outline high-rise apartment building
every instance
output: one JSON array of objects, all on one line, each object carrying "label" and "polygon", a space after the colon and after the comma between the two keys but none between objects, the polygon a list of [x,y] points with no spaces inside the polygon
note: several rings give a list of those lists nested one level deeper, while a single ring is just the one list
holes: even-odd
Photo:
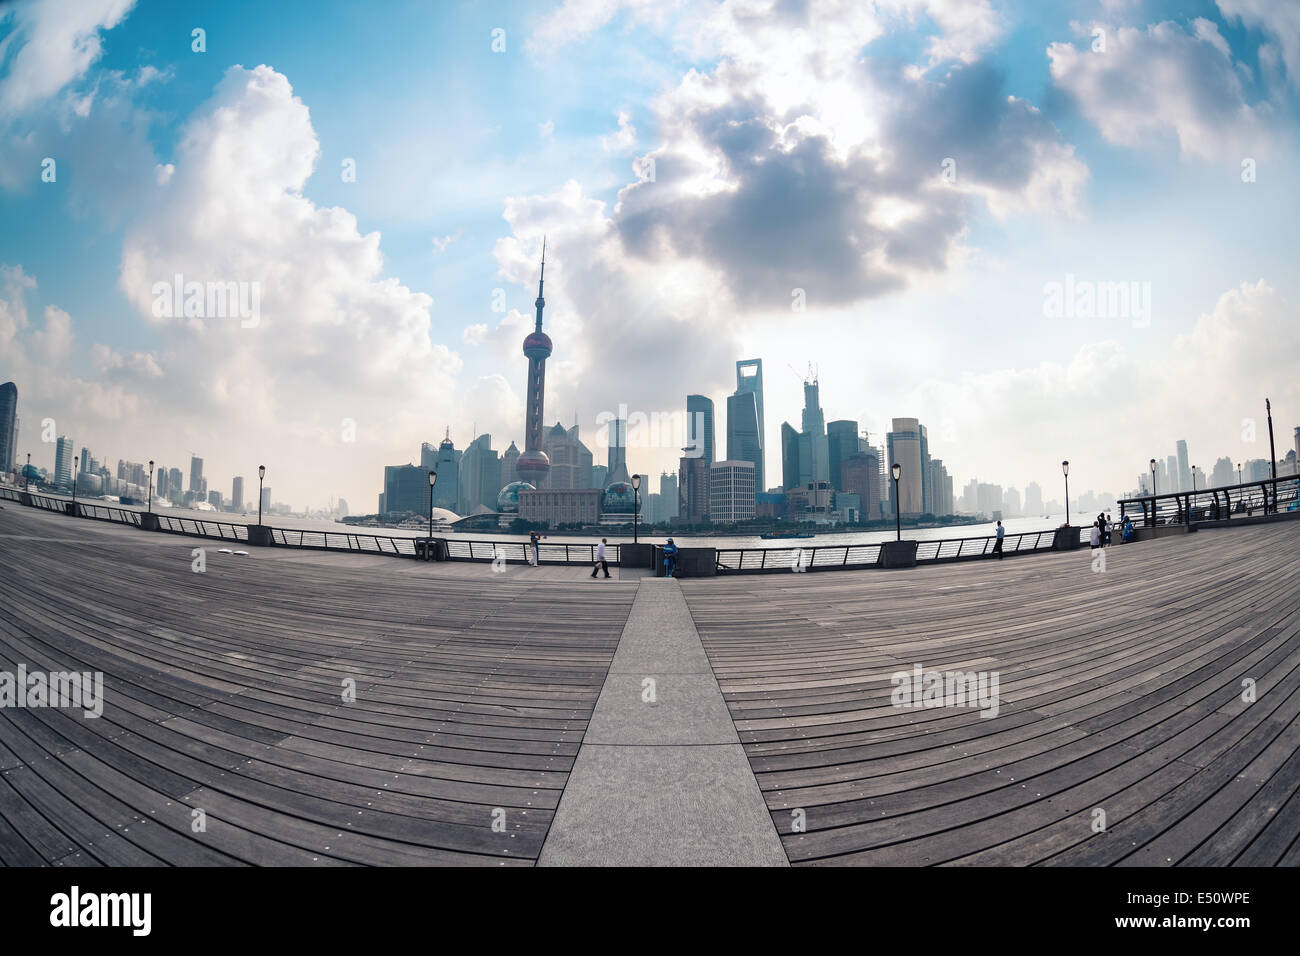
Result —
[{"label": "high-rise apartment building", "polygon": [[55,472],[55,484],[60,487],[70,487],[72,483],[74,448],[72,438],[65,436],[58,436],[56,447]]},{"label": "high-rise apartment building", "polygon": [[709,470],[709,509],[710,521],[714,523],[731,524],[752,519],[755,513],[755,470],[753,462],[725,460],[714,463]]},{"label": "high-rise apartment building", "polygon": [[232,483],[231,510],[234,512],[242,512],[244,509],[244,478],[241,476],[235,476]]},{"label": "high-rise apartment building", "polygon": [[189,488],[190,492],[197,494],[202,494],[204,485],[203,476],[203,459],[192,456],[190,467],[190,481]]},{"label": "high-rise apartment building", "polygon": [[682,457],[679,463],[679,482],[678,486],[679,502],[679,516],[682,521],[689,523],[701,523],[709,520],[709,510],[711,490],[710,481],[710,463],[702,457]]}]

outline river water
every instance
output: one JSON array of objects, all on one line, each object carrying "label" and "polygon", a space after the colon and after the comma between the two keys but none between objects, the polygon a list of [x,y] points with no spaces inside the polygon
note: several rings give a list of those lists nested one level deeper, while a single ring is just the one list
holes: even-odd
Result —
[{"label": "river water", "polygon": [[[752,548],[778,548],[870,544],[894,540],[895,530],[863,531],[829,529],[810,538],[763,539],[757,535],[683,534],[674,536],[679,545],[686,547]],[[284,529],[369,534],[396,537],[425,537],[426,530],[358,527],[326,519],[287,515],[266,515],[263,522],[268,525]],[[901,530],[906,540],[929,540],[985,537],[996,533],[996,522],[978,524]],[[1065,514],[1046,516],[1010,518],[1003,521],[1007,535],[1053,530],[1065,522]],[[240,524],[255,524],[258,515],[168,508],[157,512],[163,515]],[[435,535],[440,537],[510,541],[527,541],[528,534],[449,531],[435,527]],[[552,543],[589,543],[602,535],[612,542],[631,541],[631,534],[603,533],[599,535],[546,534],[545,540]],[[661,544],[667,537],[661,533],[641,533],[640,540]],[[1085,523],[1095,516],[1070,514],[1074,524]],[[112,504],[89,498],[88,503]]]}]

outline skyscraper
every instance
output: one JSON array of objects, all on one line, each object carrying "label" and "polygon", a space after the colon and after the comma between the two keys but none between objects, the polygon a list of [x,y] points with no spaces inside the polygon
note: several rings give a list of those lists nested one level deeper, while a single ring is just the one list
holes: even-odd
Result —
[{"label": "skyscraper", "polygon": [[[924,430],[918,420],[913,418],[894,418],[892,422],[892,430],[886,437],[891,475],[890,480],[890,502],[895,514],[915,517],[924,513],[924,489],[926,482],[923,469],[922,438]],[[900,479],[896,482],[892,481],[892,469],[895,464],[901,465]]]},{"label": "skyscraper", "polygon": [[182,474],[179,468],[170,468],[168,475],[168,487],[170,500],[180,503],[183,493]]},{"label": "skyscraper", "polygon": [[701,523],[708,520],[711,489],[710,478],[710,463],[702,457],[682,457],[679,463],[679,517],[684,521],[690,523]]},{"label": "skyscraper", "polygon": [[1041,487],[1035,482],[1030,482],[1026,488],[1024,499],[1024,509],[1027,516],[1036,518],[1044,513],[1044,502]]},{"label": "skyscraper", "polygon": [[236,512],[242,512],[244,509],[244,503],[243,499],[244,491],[244,478],[241,476],[235,476],[232,484],[231,507],[231,511]]},{"label": "skyscraper", "polygon": [[[544,239],[539,283],[539,292],[535,304],[535,329],[524,340],[523,351],[529,362],[526,402],[527,411],[526,420],[525,450],[519,457],[515,466],[521,480],[531,483],[537,488],[543,487],[550,469],[550,461],[542,449],[544,400],[545,361],[553,352],[552,340],[543,332],[545,243]],[[497,470],[499,476],[500,466],[498,459]],[[462,500],[466,496],[462,489]],[[491,502],[496,503],[494,494]],[[477,497],[476,491],[470,497]]]},{"label": "skyscraper", "polygon": [[55,468],[55,485],[62,487],[71,487],[72,477],[74,450],[72,438],[65,436],[57,437]]},{"label": "skyscraper", "polygon": [[[737,387],[736,395],[752,393],[755,397],[755,409],[758,455],[756,462],[755,479],[756,494],[764,491],[765,469],[764,465],[766,449],[764,399],[762,367],[762,359],[739,360],[736,364]],[[735,457],[728,448],[728,458]],[[730,431],[730,413],[728,427]],[[745,456],[745,460],[752,460]]]},{"label": "skyscraper", "polygon": [[701,395],[687,395],[687,413],[686,430],[687,442],[685,450],[686,457],[699,457],[710,465],[714,460],[714,405],[711,399]]},{"label": "skyscraper", "polygon": [[[499,493],[503,486],[501,480],[501,463],[497,452],[491,448],[491,436],[485,433],[479,436],[467,446],[462,455],[459,466],[458,513],[468,515],[481,505],[495,510]],[[522,467],[524,459],[522,455],[519,462]],[[545,472],[549,472],[549,459]],[[427,500],[427,475],[425,496]],[[438,494],[435,485],[435,500]]]},{"label": "skyscraper", "polygon": [[87,447],[83,446],[81,450],[80,459],[78,469],[80,474],[84,474],[90,472],[91,455]]},{"label": "skyscraper", "polygon": [[433,469],[438,475],[434,490],[434,505],[454,512],[459,506],[459,465],[463,454],[456,450],[450,438],[448,430],[438,447]]},{"label": "skyscraper", "polygon": [[203,469],[203,459],[192,456],[190,470],[190,478],[189,491],[194,494],[201,495],[200,500],[206,500],[206,493],[204,492]]},{"label": "skyscraper", "polygon": [[820,403],[818,379],[814,376],[810,381],[804,381],[804,391],[805,401],[802,413],[802,427],[801,434],[809,438],[807,445],[811,456],[809,468],[813,481],[830,481],[829,458],[824,416]]},{"label": "skyscraper", "polygon": [[738,391],[727,399],[727,459],[735,461],[747,461],[753,464],[753,481],[755,489],[763,490],[763,454],[757,405],[758,396],[752,391]]},{"label": "skyscraper", "polygon": [[660,475],[659,492],[662,504],[662,519],[668,519],[677,517],[679,513],[678,484],[678,476],[665,472]]},{"label": "skyscraper", "polygon": [[17,429],[17,407],[18,393],[15,383],[11,381],[0,385],[0,473],[7,473],[15,470]]},{"label": "skyscraper", "polygon": [[507,485],[518,480],[517,461],[521,453],[513,440],[502,454],[502,477],[503,485]]},{"label": "skyscraper", "polygon": [[627,469],[626,457],[627,439],[627,420],[614,418],[608,424],[607,476],[605,480],[607,484],[630,481],[630,475]]},{"label": "skyscraper", "polygon": [[[840,491],[849,491],[843,483],[841,472],[843,461],[859,450],[858,422],[850,420],[837,420],[827,424],[828,468],[829,480],[833,488]],[[863,503],[865,508],[865,497]]]},{"label": "skyscraper", "polygon": [[843,491],[860,497],[861,516],[865,519],[877,519],[881,517],[881,501],[879,491],[879,463],[876,451],[868,446],[867,450],[854,452],[842,459],[840,468]]},{"label": "skyscraper", "polygon": [[[577,424],[568,429],[558,422],[544,433],[542,448],[550,460],[551,468],[547,481],[547,489],[571,490],[592,488],[593,454],[580,439]],[[503,481],[509,484],[503,458]]]},{"label": "skyscraper", "polygon": [[1176,446],[1178,462],[1179,491],[1188,491],[1192,490],[1191,471],[1189,465],[1188,448],[1185,440],[1177,440]]}]

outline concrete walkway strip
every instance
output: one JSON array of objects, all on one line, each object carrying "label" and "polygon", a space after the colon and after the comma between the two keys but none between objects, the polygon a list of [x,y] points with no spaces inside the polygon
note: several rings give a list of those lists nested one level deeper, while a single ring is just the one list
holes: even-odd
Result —
[{"label": "concrete walkway strip", "polygon": [[674,579],[648,578],[642,580],[589,726],[539,858],[539,865],[660,865],[664,866],[755,865],[789,864],[678,584]]}]

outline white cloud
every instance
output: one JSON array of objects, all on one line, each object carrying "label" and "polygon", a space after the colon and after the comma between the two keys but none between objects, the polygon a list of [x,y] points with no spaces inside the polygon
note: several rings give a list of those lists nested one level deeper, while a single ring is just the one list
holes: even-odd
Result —
[{"label": "white cloud", "polygon": [[[1168,20],[1142,29],[1098,24],[1107,35],[1105,51],[1094,52],[1088,44],[1083,50],[1064,42],[1053,42],[1047,50],[1053,82],[1075,98],[1084,116],[1111,142],[1131,149],[1157,146],[1163,136],[1175,138],[1182,156],[1233,160],[1261,154],[1270,139],[1266,124],[1273,113],[1268,103],[1248,104],[1239,68],[1215,23],[1198,17],[1188,30]],[[1092,28],[1079,31],[1091,36]]]},{"label": "white cloud", "polygon": [[1283,299],[1267,282],[1261,280],[1228,290],[1167,350],[1138,349],[1106,339],[1080,347],[1067,362],[1046,361],[1034,367],[993,369],[922,383],[900,404],[929,422],[945,422],[953,434],[941,450],[946,461],[960,463],[964,482],[977,473],[982,480],[1022,484],[1027,476],[1052,474],[1042,459],[1070,459],[1072,491],[1105,490],[1121,494],[1132,489],[1143,463],[1181,438],[1188,441],[1195,462],[1208,470],[1217,456],[1268,457],[1267,445],[1242,443],[1240,424],[1244,416],[1262,418],[1263,397],[1271,396],[1275,409],[1300,407],[1300,388],[1295,379],[1294,357],[1300,354],[1300,330],[1296,305]]},{"label": "white cloud", "polygon": [[1239,20],[1244,26],[1261,30],[1275,41],[1278,46],[1265,45],[1260,48],[1261,59],[1279,56],[1284,64],[1288,82],[1292,88],[1300,87],[1300,4],[1275,0],[1217,0],[1217,5],[1225,18]]},{"label": "white cloud", "polygon": [[0,117],[14,115],[40,104],[85,74],[102,53],[100,31],[114,28],[133,7],[135,0],[44,0],[15,4],[0,15],[0,23],[10,20],[10,32],[0,43],[0,66],[4,74],[0,81]]},{"label": "white cloud", "polygon": [[616,133],[601,137],[601,143],[604,149],[609,152],[625,152],[634,148],[637,143],[637,129],[632,125],[630,114],[625,111],[620,110],[617,114],[618,129]]},{"label": "white cloud", "polygon": [[[345,209],[318,207],[302,193],[321,151],[309,113],[284,76],[264,65],[251,70],[232,66],[209,99],[185,124],[169,180],[126,231],[119,286],[142,320],[153,326],[160,342],[155,361],[103,353],[98,362],[132,388],[160,423],[160,432],[206,448],[209,460],[236,463],[258,456],[278,462],[277,496],[298,501],[325,481],[338,481],[351,497],[371,493],[379,485],[378,463],[408,460],[428,437],[429,416],[463,416],[454,385],[462,361],[450,348],[430,341],[432,299],[385,276],[379,233],[360,234],[355,217]],[[163,317],[154,314],[155,284],[172,282],[178,274],[187,283],[240,283],[260,296],[260,320],[250,328],[239,316]],[[344,442],[340,422],[356,421],[356,442]],[[192,435],[214,417],[222,423],[217,434]]]}]

